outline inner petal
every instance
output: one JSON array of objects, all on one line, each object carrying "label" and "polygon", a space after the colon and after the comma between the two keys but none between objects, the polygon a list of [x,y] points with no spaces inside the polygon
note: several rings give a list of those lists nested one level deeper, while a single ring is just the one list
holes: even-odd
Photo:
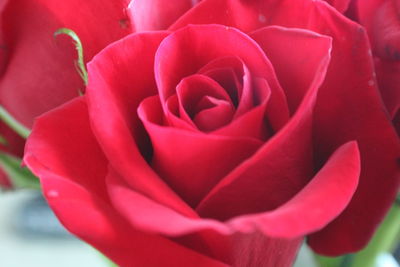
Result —
[{"label": "inner petal", "polygon": [[215,130],[227,124],[231,121],[235,111],[233,105],[227,101],[218,99],[208,96],[204,96],[196,108],[196,114],[193,119],[194,122],[199,129],[206,132]]},{"label": "inner petal", "polygon": [[208,63],[199,70],[198,73],[206,75],[210,77],[221,85],[226,90],[235,106],[237,107],[239,99],[242,93],[243,81],[243,76],[244,72],[243,69],[243,62],[237,57],[221,57],[223,58],[218,58]]},{"label": "inner petal", "polygon": [[263,99],[258,99],[256,95],[254,94],[252,77],[251,73],[243,61],[238,57],[229,57],[224,57],[216,59],[207,64],[197,72],[208,76],[217,81],[228,93],[237,110],[235,116],[237,118],[247,112],[260,103],[263,102]]},{"label": "inner petal", "polygon": [[[180,118],[185,121],[191,124],[195,124],[200,130],[214,130],[214,127],[219,127],[230,121],[234,111],[234,107],[228,94],[221,85],[209,77],[204,75],[196,74],[185,78],[179,83],[176,89],[179,105]],[[212,114],[216,114],[218,112],[222,113],[211,119]],[[207,123],[206,118],[210,119]],[[200,122],[199,126],[195,123]],[[192,119],[196,118],[196,122]]]}]

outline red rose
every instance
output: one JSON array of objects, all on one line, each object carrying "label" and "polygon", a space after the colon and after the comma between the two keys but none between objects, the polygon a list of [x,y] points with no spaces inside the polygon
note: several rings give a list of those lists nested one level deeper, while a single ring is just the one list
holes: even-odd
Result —
[{"label": "red rose", "polygon": [[[109,1],[83,1],[73,0],[63,1],[41,0],[10,0],[1,2],[0,7],[1,16],[0,49],[0,73],[1,77],[0,86],[0,104],[25,126],[31,127],[35,117],[77,96],[79,90],[84,89],[84,82],[79,76],[74,63],[77,53],[70,37],[61,35],[53,38],[54,32],[63,27],[68,27],[78,34],[83,44],[85,61],[87,62],[98,52],[110,43],[123,37],[131,32],[128,16],[125,11],[128,4],[125,0]],[[0,135],[7,140],[7,145],[0,145],[1,150],[16,156],[22,156],[24,140],[4,125],[0,129]],[[4,175],[0,175],[0,184],[9,182]]]},{"label": "red rose", "polygon": [[373,55],[375,56],[375,63],[377,78],[382,96],[391,117],[399,134],[400,132],[400,45],[400,18],[399,20],[400,7],[399,2],[394,0],[366,0],[362,1],[355,1],[356,14],[360,23],[366,28],[371,42]]},{"label": "red rose", "polygon": [[[48,113],[37,120],[27,145],[24,161],[41,180],[45,196],[61,221],[69,230],[104,253],[118,264],[124,266],[290,266],[303,236],[310,234],[307,242],[319,253],[335,255],[356,251],[364,246],[394,199],[399,183],[399,168],[396,162],[400,153],[399,140],[385,114],[374,83],[372,63],[366,35],[362,27],[348,20],[324,2],[303,0],[265,1],[204,0],[179,18],[165,31],[144,32],[131,35],[109,46],[95,57],[89,65],[89,81],[86,95]],[[155,21],[163,21],[162,12],[156,12]]]}]

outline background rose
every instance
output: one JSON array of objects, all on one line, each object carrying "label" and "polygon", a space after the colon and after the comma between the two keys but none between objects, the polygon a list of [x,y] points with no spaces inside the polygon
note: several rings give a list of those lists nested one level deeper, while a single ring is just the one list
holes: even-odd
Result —
[{"label": "background rose", "polygon": [[[1,12],[0,55],[1,64],[0,69],[0,104],[25,126],[30,128],[35,117],[77,96],[79,91],[85,88],[84,83],[78,73],[74,62],[77,56],[71,37],[61,35],[56,38],[52,37],[58,29],[65,27],[70,28],[78,34],[84,46],[84,56],[85,62],[91,60],[94,55],[107,45],[131,32],[128,16],[125,11],[128,2],[123,0],[113,1],[61,1],[41,0],[37,1],[27,0],[14,0],[10,1],[1,1],[0,8]],[[24,140],[2,123],[0,129],[0,135],[6,139],[8,145],[0,145],[1,150],[21,158],[23,152]],[[11,186],[6,176],[3,172],[0,176],[0,185]]]},{"label": "background rose", "polygon": [[[358,177],[358,150],[356,144],[347,141],[358,140],[361,157],[361,180],[355,196],[346,211],[321,232],[310,236],[309,241],[316,251],[331,255],[357,250],[364,245],[393,199],[398,186],[398,140],[383,111],[373,80],[372,64],[364,31],[357,25],[350,22],[324,3],[312,1],[216,1],[203,1],[176,21],[170,30],[180,29],[189,23],[217,23],[233,26],[248,33],[259,45],[237,30],[220,26],[192,26],[171,34],[160,32],[133,35],[113,44],[97,56],[89,68],[90,78],[87,96],[69,103],[38,120],[28,146],[25,161],[41,179],[46,196],[61,220],[71,231],[95,246],[121,265],[171,263],[218,264],[204,255],[238,265],[246,265],[243,259],[261,260],[271,265],[289,263],[303,235],[321,228],[340,212],[351,196]],[[225,54],[243,59],[252,79],[251,87],[257,101],[244,111],[256,117],[238,125],[253,125],[212,135],[189,132],[182,109],[174,120],[178,107],[173,97],[174,87],[185,78]],[[308,31],[276,27],[261,29],[268,24],[308,29],[327,34],[333,38],[332,56],[326,77],[330,47],[329,38]],[[182,103],[191,102],[184,110],[197,105],[196,99],[183,100],[185,87],[181,84]],[[266,108],[266,122],[260,126],[257,110]],[[280,91],[287,99],[287,113],[280,100]],[[198,215],[228,221],[224,224],[214,220],[199,219]],[[193,142],[194,137],[207,139],[212,137],[216,140]],[[313,115],[313,105],[318,90],[317,107]],[[226,125],[233,128],[241,116]],[[222,96],[213,96],[215,107],[219,101]],[[261,47],[272,63],[273,69],[263,54]],[[241,250],[251,242],[251,250]],[[209,188],[200,192],[205,182]],[[135,111],[138,105],[141,122]],[[158,250],[152,245],[154,241],[160,246]],[[149,257],[155,250],[161,254]],[[258,251],[265,257],[255,257]],[[200,114],[201,108],[190,115]],[[311,133],[312,119],[316,122]],[[156,65],[152,62],[156,51]],[[160,97],[147,97],[158,93]],[[279,255],[277,249],[286,251]],[[131,244],[134,239],[141,243]]]},{"label": "background rose", "polygon": [[400,21],[399,17],[400,9],[399,2],[392,0],[368,0],[364,1],[354,1],[354,6],[356,18],[367,30],[371,42],[372,52],[375,58],[375,65],[377,78],[383,99],[396,128],[398,133],[400,133],[400,115],[399,111],[400,105]]}]

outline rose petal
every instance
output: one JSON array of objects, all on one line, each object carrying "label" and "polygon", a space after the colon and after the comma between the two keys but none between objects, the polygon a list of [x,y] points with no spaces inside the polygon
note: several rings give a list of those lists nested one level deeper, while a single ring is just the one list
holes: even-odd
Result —
[{"label": "rose petal", "polygon": [[[256,214],[237,217],[224,223],[210,219],[193,219],[187,218],[169,208],[159,204],[134,191],[128,189],[119,176],[115,172],[111,172],[108,178],[111,199],[117,208],[133,226],[154,233],[159,233],[171,236],[178,236],[193,232],[210,229],[222,235],[232,235],[236,233],[251,233],[259,231],[270,237],[294,239],[315,231],[325,226],[346,207],[356,189],[360,172],[360,160],[358,148],[356,142],[351,142],[339,148],[315,177],[292,199],[275,210]],[[165,219],[162,222],[156,219],[161,217]],[[325,203],[324,207],[319,206],[321,202]],[[127,203],[136,203],[131,206]]]},{"label": "rose petal", "polygon": [[388,110],[390,117],[394,118],[400,108],[400,62],[395,62],[377,59],[376,57],[375,61],[375,65],[377,77],[378,82],[380,91],[386,107]]},{"label": "rose petal", "polygon": [[176,1],[150,0],[131,0],[130,5],[129,3],[128,11],[136,32],[146,31],[161,30],[165,30],[178,18],[188,10],[194,6],[198,1],[196,0],[180,0]]},{"label": "rose petal", "polygon": [[[250,137],[265,141],[268,137],[273,135],[273,132],[270,128],[270,124],[266,117],[266,112],[268,103],[270,99],[271,91],[265,79],[255,78],[253,83],[250,89],[254,92],[251,94],[254,96],[252,105],[257,105],[237,118],[227,125],[219,129],[215,130],[212,134],[229,136],[235,137]],[[259,99],[260,103],[256,103]]]},{"label": "rose petal", "polygon": [[371,0],[369,1],[358,1],[357,5],[359,18],[362,25],[365,26],[368,32],[374,52],[380,57],[386,60],[400,61],[400,26],[399,11],[400,5],[394,0]]},{"label": "rose petal", "polygon": [[[317,108],[317,120],[315,136],[317,161],[322,162],[340,145],[351,140],[357,140],[360,147],[362,157],[362,172],[358,189],[352,202],[341,216],[323,231],[337,233],[313,248],[323,254],[336,255],[352,252],[360,249],[367,243],[376,227],[382,219],[397,193],[400,180],[398,161],[400,148],[398,138],[385,113],[374,81],[372,65],[366,33],[359,25],[348,20],[323,1],[292,0],[276,1],[252,1],[204,0],[179,19],[170,29],[176,29],[191,23],[217,23],[235,27],[247,32],[269,25],[276,25],[308,29],[333,38],[332,61],[327,75],[327,79],[318,97]],[[385,177],[385,183],[381,182],[381,177]]]},{"label": "rose petal", "polygon": [[[312,109],[319,86],[322,82],[329,62],[331,45],[329,38],[322,38],[313,40],[321,43],[319,47],[320,51],[319,65],[316,64],[313,80],[307,83],[310,89],[301,106],[292,120],[252,157],[219,183],[199,205],[198,209],[203,215],[225,219],[236,215],[273,209],[285,202],[299,190],[310,178],[311,167],[310,150]],[[230,205],[217,204],[214,202],[226,201],[228,196]],[[249,196],[243,199],[237,194]],[[310,42],[309,37],[303,41]],[[286,54],[288,58],[292,58],[290,54]],[[287,38],[292,37],[289,32]],[[224,210],[217,210],[223,206]]]},{"label": "rose petal", "polygon": [[285,92],[291,113],[295,112],[314,79],[316,73],[320,70],[321,58],[325,58],[327,51],[327,47],[331,47],[331,38],[327,36],[322,36],[310,31],[298,29],[291,29],[278,26],[270,26],[257,30],[249,35],[258,43],[272,63],[277,74],[279,80]]},{"label": "rose petal", "polygon": [[78,57],[72,39],[66,36],[53,37],[54,32],[64,26],[75,31],[83,43],[85,62],[89,60],[98,52],[108,44],[122,37],[130,32],[129,26],[122,26],[120,21],[126,21],[126,16],[123,11],[126,6],[125,1],[121,0],[114,1],[96,0],[81,1],[77,0],[63,1],[41,0],[37,1],[27,0],[11,0],[7,5],[2,16],[2,33],[6,47],[9,52],[9,57],[7,65],[7,71],[3,74],[0,86],[0,94],[1,104],[20,121],[27,126],[31,127],[34,117],[71,99],[78,96],[78,91],[84,89],[84,84],[77,71],[73,61]]},{"label": "rose petal", "polygon": [[[163,40],[156,54],[155,63],[155,72],[157,85],[162,104],[173,94],[176,86],[182,78],[198,72],[204,66],[215,59],[228,57],[233,55],[241,59],[250,71],[252,76],[258,77],[266,79],[271,90],[271,99],[269,100],[268,109],[272,111],[280,111],[270,116],[272,127],[276,130],[280,129],[287,121],[289,116],[285,96],[276,78],[273,68],[263,52],[255,42],[246,35],[235,29],[218,25],[192,25],[186,27],[171,34]],[[216,39],[224,41],[222,42],[215,42]]]},{"label": "rose petal", "polygon": [[189,216],[196,216],[193,212],[158,176],[147,163],[144,157],[151,154],[151,145],[141,123],[136,115],[136,109],[140,101],[144,98],[155,93],[155,88],[152,59],[160,42],[167,34],[163,32],[151,32],[131,35],[111,45],[96,56],[88,66],[89,74],[89,80],[87,90],[88,105],[93,131],[110,163],[124,178],[133,189],[143,193]]},{"label": "rose petal", "polygon": [[324,0],[326,1],[338,10],[339,12],[344,13],[348,8],[351,1],[352,0]]},{"label": "rose petal", "polygon": [[41,180],[43,191],[48,202],[57,216],[67,229],[98,249],[116,263],[122,266],[181,266],[189,265],[206,266],[225,266],[224,264],[217,262],[195,252],[187,249],[161,236],[151,235],[135,230],[115,212],[110,205],[105,187],[105,177],[107,169],[107,162],[91,132],[86,104],[83,99],[78,99],[38,119],[34,127],[33,132],[27,143],[27,149],[24,161]]},{"label": "rose petal", "polygon": [[[310,183],[288,202],[271,212],[253,215],[247,215],[231,220],[230,224],[244,232],[253,231],[255,227],[268,235],[273,237],[277,236],[287,238],[292,238],[298,235],[300,236],[320,229],[327,225],[330,221],[341,213],[350,201],[357,187],[360,173],[360,158],[358,148],[356,142],[350,142],[340,147],[330,158],[324,166],[310,182]],[[322,207],[321,203],[326,203]]]},{"label": "rose petal", "polygon": [[[230,116],[227,117],[228,123],[233,116],[233,107],[228,94],[217,82],[208,77],[203,75],[196,74],[187,77],[181,80],[181,82],[177,85],[176,92],[178,97],[180,109],[180,117],[189,123],[196,122],[192,119],[194,119],[199,111],[201,110],[197,110],[201,101],[201,99],[207,96],[213,97],[217,99],[224,100],[231,109]],[[206,125],[203,126],[207,127]]]},{"label": "rose petal", "polygon": [[228,124],[232,119],[234,113],[234,109],[231,103],[221,100],[209,97],[205,97],[201,103],[198,103],[202,106],[207,105],[207,108],[202,108],[202,110],[196,114],[193,120],[200,130],[208,132],[219,128],[223,126]]},{"label": "rose petal", "polygon": [[178,96],[175,94],[168,98],[165,104],[166,109],[164,122],[161,124],[164,124],[173,127],[184,129],[191,131],[198,131],[197,127],[196,126],[190,118],[188,114],[184,111],[183,107],[180,105],[180,101],[178,100]]},{"label": "rose petal", "polygon": [[[170,209],[155,202],[131,190],[127,189],[121,178],[115,172],[111,172],[108,177],[108,182],[110,191],[110,195],[114,204],[124,217],[130,222],[133,227],[154,233],[162,233],[171,236],[179,236],[188,232],[193,232],[193,234],[174,239],[180,242],[214,256],[235,266],[291,266],[298,250],[302,237],[293,239],[272,238],[267,236],[260,232],[246,233],[235,232],[235,230],[219,222],[205,219],[197,219],[197,220],[186,218]],[[135,203],[135,205],[130,205],[127,203]],[[206,230],[211,228],[212,232]]]},{"label": "rose petal", "polygon": [[257,150],[262,143],[258,140],[247,138],[237,138],[206,134],[199,132],[193,132],[171,127],[164,127],[160,124],[163,120],[163,115],[160,101],[157,95],[148,98],[143,101],[139,108],[138,113],[150,136],[152,142],[154,153],[152,161],[152,166],[163,179],[168,183],[170,187],[182,197],[188,203],[194,207],[208,191],[233,168],[242,161],[253,154]]},{"label": "rose petal", "polygon": [[216,81],[224,88],[225,88],[236,108],[238,105],[238,99],[242,92],[243,82],[241,78],[243,75],[243,62],[239,58],[235,57],[226,57],[224,58],[219,58],[215,60],[208,63],[199,70],[198,73],[206,75],[210,77]]},{"label": "rose petal", "polygon": [[326,39],[325,47],[320,47],[326,51],[324,57],[320,58],[319,68],[309,89],[300,106],[288,124],[269,140],[250,158],[240,165],[216,185],[213,189],[202,201],[196,209],[202,217],[210,217],[225,220],[238,215],[266,211],[274,209],[295,195],[311,178],[313,169],[312,160],[312,131],[312,116],[318,90],[325,77],[329,62],[331,45],[330,40]]}]

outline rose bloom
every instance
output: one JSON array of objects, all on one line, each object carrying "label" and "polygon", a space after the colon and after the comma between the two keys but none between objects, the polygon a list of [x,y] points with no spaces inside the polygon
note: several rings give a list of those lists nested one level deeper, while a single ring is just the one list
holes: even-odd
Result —
[{"label": "rose bloom", "polygon": [[400,44],[400,21],[399,16],[400,8],[399,1],[393,0],[366,0],[362,1],[353,1],[354,18],[361,23],[366,29],[371,42],[372,50],[374,57],[377,78],[382,95],[384,101],[398,133],[400,133]]},{"label": "rose bloom", "polygon": [[[1,28],[0,33],[0,104],[14,117],[26,127],[31,128],[35,117],[78,96],[78,91],[84,89],[84,84],[76,69],[74,64],[77,54],[71,38],[65,35],[53,36],[58,29],[65,27],[73,29],[79,36],[85,48],[84,55],[86,62],[108,44],[132,32],[129,23],[128,15],[125,11],[126,1],[89,0],[85,1],[72,0],[64,1],[38,0],[7,0],[0,3]],[[25,141],[5,125],[0,123],[0,135],[6,139],[7,145],[0,145],[0,150],[22,158]],[[12,186],[6,175],[0,169],[0,186],[7,187]]]},{"label": "rose bloom", "polygon": [[187,1],[175,1],[173,5],[158,1],[137,1],[132,2],[129,7],[131,22],[136,32],[110,45],[94,57],[88,65],[89,80],[85,95],[49,112],[37,119],[26,147],[24,163],[40,178],[45,196],[58,217],[68,230],[95,247],[121,266],[290,266],[304,237],[317,253],[333,256],[356,251],[365,246],[395,197],[399,184],[399,140],[385,112],[375,81],[367,36],[362,27],[346,18],[325,2],[302,0],[273,1],[203,0],[184,13]]}]

